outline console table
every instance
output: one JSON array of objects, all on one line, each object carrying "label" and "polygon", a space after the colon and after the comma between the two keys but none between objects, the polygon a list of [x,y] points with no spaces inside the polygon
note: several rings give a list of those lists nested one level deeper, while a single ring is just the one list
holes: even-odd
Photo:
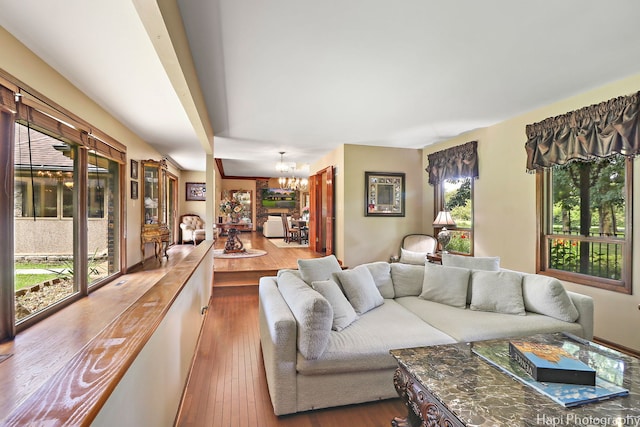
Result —
[{"label": "console table", "polygon": [[142,260],[143,266],[145,260],[144,253],[145,245],[148,243],[154,243],[154,248],[155,258],[157,259],[161,256],[168,258],[167,250],[170,242],[170,233],[168,227],[163,224],[159,225],[143,225],[141,231],[141,250],[143,255]]},{"label": "console table", "polygon": [[[640,422],[640,359],[611,350],[623,367],[623,386],[629,390],[629,395],[571,408],[566,408],[530,387],[516,380],[494,367],[472,352],[473,343],[467,343],[394,350],[390,351],[399,364],[394,376],[394,386],[408,408],[408,416],[395,418],[391,423],[393,427],[446,426],[522,426],[561,425],[602,425],[602,420],[607,420],[607,425],[635,425]],[[491,340],[496,342],[509,340]]]},{"label": "console table", "polygon": [[239,240],[239,235],[242,230],[250,230],[253,225],[246,223],[218,223],[215,225],[223,231],[223,233],[227,233],[227,239],[225,243],[224,253],[236,253],[245,252],[244,246],[240,239]]}]

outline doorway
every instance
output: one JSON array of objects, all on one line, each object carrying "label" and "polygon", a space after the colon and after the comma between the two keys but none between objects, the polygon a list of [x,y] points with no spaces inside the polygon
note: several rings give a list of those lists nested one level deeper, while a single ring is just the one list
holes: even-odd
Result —
[{"label": "doorway", "polygon": [[311,215],[310,228],[310,248],[316,252],[330,255],[334,253],[333,249],[334,245],[334,223],[335,219],[334,198],[334,169],[332,165],[310,177],[310,211]]}]

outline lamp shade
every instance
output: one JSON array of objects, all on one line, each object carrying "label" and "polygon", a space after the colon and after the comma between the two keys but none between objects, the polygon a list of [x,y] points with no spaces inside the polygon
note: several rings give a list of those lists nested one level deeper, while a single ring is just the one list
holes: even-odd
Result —
[{"label": "lamp shade", "polygon": [[440,211],[437,216],[433,223],[434,228],[435,227],[454,227],[457,225],[451,216],[451,215],[449,211]]}]

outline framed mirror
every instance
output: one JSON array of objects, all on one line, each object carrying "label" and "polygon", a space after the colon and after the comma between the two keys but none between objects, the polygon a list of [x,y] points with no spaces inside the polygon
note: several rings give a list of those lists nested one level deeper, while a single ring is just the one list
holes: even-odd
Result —
[{"label": "framed mirror", "polygon": [[401,217],[405,216],[405,173],[371,172],[365,172],[365,216],[394,216]]}]

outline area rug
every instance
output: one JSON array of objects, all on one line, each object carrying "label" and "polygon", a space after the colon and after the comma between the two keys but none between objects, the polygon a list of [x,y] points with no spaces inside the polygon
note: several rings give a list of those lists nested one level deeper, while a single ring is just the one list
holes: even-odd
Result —
[{"label": "area rug", "polygon": [[273,238],[268,240],[270,241],[270,242],[279,248],[308,248],[309,244],[307,243],[301,244],[297,242],[285,243],[283,238]]},{"label": "area rug", "polygon": [[263,250],[255,249],[246,249],[245,252],[233,253],[224,254],[224,249],[214,249],[214,258],[222,258],[233,259],[244,258],[257,257],[262,256],[267,254],[267,252]]}]

